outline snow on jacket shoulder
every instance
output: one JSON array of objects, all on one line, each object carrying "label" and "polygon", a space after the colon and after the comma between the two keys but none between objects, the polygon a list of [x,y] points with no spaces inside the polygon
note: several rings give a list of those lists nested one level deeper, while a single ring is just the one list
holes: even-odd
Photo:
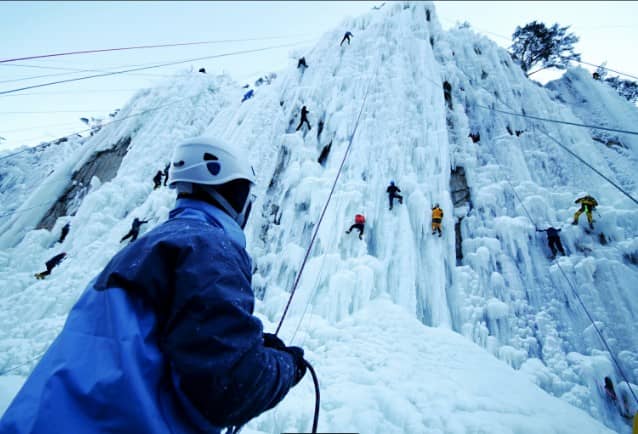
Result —
[{"label": "snow on jacket shoulder", "polygon": [[70,313],[63,329],[0,420],[0,433],[100,433],[104,432],[191,433],[219,433],[221,427],[242,424],[277,404],[293,385],[295,366],[290,354],[262,346],[262,323],[253,314],[254,298],[251,288],[250,260],[246,252],[243,232],[233,220],[214,206],[197,201],[180,199],[169,220],[119,252],[85,291]]}]

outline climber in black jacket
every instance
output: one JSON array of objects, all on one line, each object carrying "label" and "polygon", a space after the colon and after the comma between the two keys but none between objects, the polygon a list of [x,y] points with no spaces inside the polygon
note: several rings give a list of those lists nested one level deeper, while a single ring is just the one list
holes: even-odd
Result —
[{"label": "climber in black jacket", "polygon": [[136,217],[132,223],[132,225],[130,231],[121,239],[120,243],[129,238],[131,238],[131,242],[135,241],[138,237],[140,228],[142,224],[148,223],[148,221],[146,220],[140,220]]},{"label": "climber in black jacket", "polygon": [[550,227],[546,229],[536,229],[537,232],[547,232],[547,237],[548,245],[552,253],[552,259],[556,257],[557,250],[564,256],[566,255],[565,251],[562,245],[560,238],[558,234],[561,230],[560,228],[557,229],[553,227]]},{"label": "climber in black jacket", "polygon": [[301,110],[301,117],[300,122],[295,131],[299,131],[305,121],[309,131],[311,127],[307,118],[307,114],[309,113],[306,106],[304,105]]},{"label": "climber in black jacket", "polygon": [[392,180],[391,180],[389,185],[386,190],[389,196],[388,195],[389,201],[389,210],[393,210],[393,199],[396,198],[398,199],[400,204],[404,203],[403,202],[403,197],[397,193],[402,191],[394,184],[396,183]]}]

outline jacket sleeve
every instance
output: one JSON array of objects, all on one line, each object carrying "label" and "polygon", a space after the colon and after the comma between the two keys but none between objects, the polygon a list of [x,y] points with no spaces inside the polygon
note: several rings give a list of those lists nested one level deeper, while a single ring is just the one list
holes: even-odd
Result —
[{"label": "jacket sleeve", "polygon": [[292,356],[287,353],[263,346],[262,323],[253,315],[254,297],[251,287],[250,262],[246,252],[226,239],[222,231],[216,229],[217,234],[206,233],[191,238],[189,248],[181,252],[177,261],[174,296],[166,324],[163,349],[170,361],[175,384],[206,419],[216,426],[241,425],[280,402],[294,384],[295,367]]}]

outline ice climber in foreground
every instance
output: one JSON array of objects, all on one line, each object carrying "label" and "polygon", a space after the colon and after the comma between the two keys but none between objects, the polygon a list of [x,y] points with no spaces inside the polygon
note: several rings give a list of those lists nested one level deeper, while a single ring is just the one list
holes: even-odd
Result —
[{"label": "ice climber in foreground", "polygon": [[168,220],[116,254],[97,277],[91,282],[69,314],[63,329],[31,374],[0,420],[0,433],[220,433],[224,427],[240,426],[277,404],[303,378],[306,368],[301,347],[287,347],[274,335],[264,334],[260,320],[253,315],[254,297],[251,287],[251,260],[246,251],[243,229],[250,211],[254,174],[243,155],[236,154],[235,148],[215,139],[197,138],[177,145],[171,165],[169,186],[177,189],[178,198]]}]

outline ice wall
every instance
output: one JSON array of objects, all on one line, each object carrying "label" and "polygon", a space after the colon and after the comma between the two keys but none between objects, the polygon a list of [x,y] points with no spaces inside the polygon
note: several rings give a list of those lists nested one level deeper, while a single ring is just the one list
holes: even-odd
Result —
[{"label": "ice wall", "polygon": [[[223,78],[191,73],[176,77],[169,87],[141,91],[119,115],[123,121],[105,128],[68,159],[66,171],[52,174],[64,182],[95,153],[128,136],[133,140],[114,180],[94,183],[72,219],[73,231],[63,246],[55,245],[57,231],[30,231],[16,246],[3,249],[0,261],[0,372],[23,363],[13,374],[27,375],[35,357],[51,343],[82,288],[116,251],[134,216],[152,219],[143,232],[166,219],[174,197],[167,189],[152,190],[151,176],[167,162],[173,145],[182,138],[208,132],[245,147],[258,175],[258,200],[246,232],[254,264],[253,286],[260,301],[256,309],[270,331],[274,330],[311,237],[350,143],[349,151],[282,334],[285,341],[302,344],[323,379],[322,429],[368,432],[536,432],[608,432],[575,406],[619,432],[628,429],[616,410],[610,408],[598,387],[605,375],[621,380],[555,262],[550,262],[544,234],[537,233],[525,210],[539,226],[558,225],[569,256],[558,260],[605,335],[633,383],[638,375],[635,329],[638,308],[631,292],[638,273],[637,209],[632,203],[559,148],[546,134],[558,139],[618,183],[631,189],[636,177],[619,153],[592,139],[590,130],[538,122],[499,113],[493,109],[580,122],[585,109],[574,107],[560,89],[549,91],[527,79],[502,48],[467,29],[441,30],[433,4],[395,2],[341,24],[305,53],[309,69],[296,69],[296,57],[271,85],[256,88],[255,97],[240,104],[243,89]],[[308,380],[287,401],[249,426],[258,433],[307,430],[313,393]],[[586,190],[601,202],[594,233],[568,223],[576,208],[572,201]],[[46,260],[64,248],[70,256],[46,281],[35,282],[32,276]],[[442,238],[430,235],[430,208],[437,201],[445,212]],[[390,211],[385,190],[390,180],[396,181],[405,200]],[[345,233],[357,212],[367,217],[364,239]],[[307,105],[312,129],[295,132],[301,106]],[[467,183],[468,200],[455,200],[461,166]],[[350,45],[338,46],[346,29],[355,34]],[[44,192],[36,189],[30,200],[36,202]],[[457,264],[457,242],[464,256]],[[635,159],[635,148],[622,149]],[[476,143],[467,135],[480,134]]]}]

